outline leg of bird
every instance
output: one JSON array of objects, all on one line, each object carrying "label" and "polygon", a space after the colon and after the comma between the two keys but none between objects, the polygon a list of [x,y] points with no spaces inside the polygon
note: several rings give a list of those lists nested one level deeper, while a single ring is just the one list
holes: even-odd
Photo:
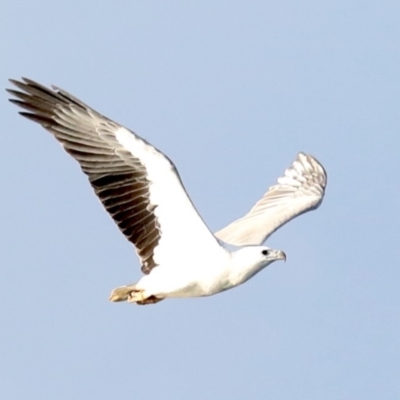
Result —
[{"label": "leg of bird", "polygon": [[136,301],[136,304],[140,305],[144,305],[153,304],[157,303],[165,299],[163,298],[159,298],[155,296],[151,296],[146,298],[141,301]]},{"label": "leg of bird", "polygon": [[164,299],[165,298],[159,298],[153,295],[146,297],[144,290],[140,289],[136,289],[136,284],[132,284],[130,285],[122,286],[117,288],[113,290],[110,296],[109,300],[115,302],[126,301],[130,303],[135,303],[141,305],[154,304]]},{"label": "leg of bird", "polygon": [[127,301],[130,303],[136,303],[141,302],[141,303],[145,301],[144,291],[142,290],[135,290],[137,289],[133,290],[129,293]]}]

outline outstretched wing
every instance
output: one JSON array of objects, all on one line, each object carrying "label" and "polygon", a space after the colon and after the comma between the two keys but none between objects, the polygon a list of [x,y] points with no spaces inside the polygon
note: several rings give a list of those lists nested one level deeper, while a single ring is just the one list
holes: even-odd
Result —
[{"label": "outstretched wing", "polygon": [[22,91],[8,90],[16,99],[9,100],[27,111],[19,113],[29,119],[40,124],[54,135],[64,148],[80,165],[102,203],[127,239],[133,243],[142,263],[142,272],[147,273],[161,263],[169,265],[187,253],[191,256],[197,252],[196,242],[200,241],[212,248],[220,245],[208,229],[195,209],[184,188],[174,164],[163,154],[137,135],[103,116],[66,92],[57,88],[49,89],[31,80],[23,78],[22,82],[12,80],[10,81]]},{"label": "outstretched wing", "polygon": [[322,202],[327,181],[327,176],[323,166],[313,157],[300,152],[293,164],[285,172],[283,176],[278,179],[278,183],[270,188],[264,195],[245,216],[235,221],[215,234],[218,238],[227,243],[238,246],[243,245],[258,245],[262,243],[276,230],[292,219],[304,213],[317,208]]}]

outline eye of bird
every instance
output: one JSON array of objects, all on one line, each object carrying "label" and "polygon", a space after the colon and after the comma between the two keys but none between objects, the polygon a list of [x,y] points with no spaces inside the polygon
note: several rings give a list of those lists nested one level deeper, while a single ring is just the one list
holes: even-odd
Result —
[{"label": "eye of bird", "polygon": [[263,249],[262,254],[265,256],[269,255],[269,250],[264,250]]}]

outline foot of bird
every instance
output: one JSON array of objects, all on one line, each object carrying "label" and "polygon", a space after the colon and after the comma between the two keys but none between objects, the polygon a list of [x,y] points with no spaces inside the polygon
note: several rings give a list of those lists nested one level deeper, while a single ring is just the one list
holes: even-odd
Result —
[{"label": "foot of bird", "polygon": [[127,285],[119,287],[113,290],[110,295],[109,300],[115,302],[126,301],[130,301],[131,296],[132,298],[132,293],[134,293],[138,292],[136,289],[136,284],[130,284],[132,285]]},{"label": "foot of bird", "polygon": [[117,302],[126,301],[130,303],[135,303],[140,305],[154,304],[164,299],[151,295],[146,297],[142,289],[136,289],[136,284],[131,284],[133,285],[128,285],[119,287],[113,290],[109,298],[110,301]]},{"label": "foot of bird", "polygon": [[144,302],[145,299],[143,290],[132,290],[128,295],[127,303],[135,303]]}]

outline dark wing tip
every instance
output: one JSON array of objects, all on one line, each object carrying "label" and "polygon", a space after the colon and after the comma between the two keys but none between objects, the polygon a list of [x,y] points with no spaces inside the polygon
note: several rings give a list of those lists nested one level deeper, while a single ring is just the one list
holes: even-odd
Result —
[{"label": "dark wing tip", "polygon": [[[55,94],[61,90],[55,86],[51,85],[51,88],[45,87],[47,86],[42,85],[35,81],[28,78],[22,77],[21,80],[9,79],[9,82],[18,88],[31,95],[34,95],[39,93],[43,93],[52,96],[57,95]],[[9,91],[13,89],[7,89],[5,90],[14,95],[16,94]]]},{"label": "dark wing tip", "polygon": [[25,90],[25,87],[28,86],[29,82],[30,81],[26,78],[21,78],[21,81],[13,79],[9,79],[9,82],[20,89]]},{"label": "dark wing tip", "polygon": [[16,85],[23,83],[21,82],[11,78],[9,78],[8,81],[13,84]]},{"label": "dark wing tip", "polygon": [[40,124],[44,127],[46,128],[49,125],[51,125],[51,119],[50,121],[48,117],[46,117],[31,113],[21,111],[23,112],[19,112],[20,115],[28,119]]},{"label": "dark wing tip", "polygon": [[8,88],[4,89],[10,94],[14,96],[18,96],[21,92],[18,91],[13,89]]}]

